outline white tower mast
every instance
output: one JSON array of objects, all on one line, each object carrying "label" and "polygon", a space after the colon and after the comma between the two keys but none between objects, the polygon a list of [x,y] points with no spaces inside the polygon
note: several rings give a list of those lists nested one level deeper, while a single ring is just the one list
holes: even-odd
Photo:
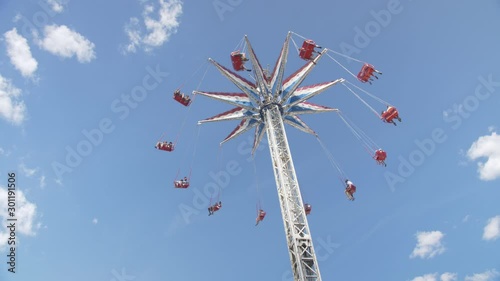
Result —
[{"label": "white tower mast", "polygon": [[284,123],[291,125],[307,133],[317,135],[297,116],[301,114],[309,114],[332,111],[336,109],[309,103],[307,100],[339,82],[343,82],[343,79],[302,87],[298,87],[327,50],[325,49],[312,60],[308,62],[288,78],[283,79],[291,33],[289,32],[286,39],[272,74],[266,76],[246,36],[245,37],[249,58],[252,64],[256,82],[251,82],[224,67],[213,60],[209,59],[221,73],[234,83],[244,93],[227,93],[194,91],[193,94],[201,94],[236,106],[236,108],[198,122],[201,123],[228,120],[241,120],[240,124],[224,139],[223,143],[255,127],[254,152],[266,132],[268,141],[283,220],[294,280],[299,281],[320,281],[321,277],[305,212],[300,190],[287,140]]}]

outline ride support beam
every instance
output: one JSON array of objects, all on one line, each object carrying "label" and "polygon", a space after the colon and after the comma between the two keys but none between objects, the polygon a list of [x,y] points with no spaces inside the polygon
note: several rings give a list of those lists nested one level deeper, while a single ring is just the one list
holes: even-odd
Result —
[{"label": "ride support beam", "polygon": [[261,114],[265,120],[267,134],[272,162],[280,204],[292,268],[295,281],[320,281],[321,278],[317,261],[300,191],[286,135],[280,107],[278,104],[270,104],[263,107]]}]

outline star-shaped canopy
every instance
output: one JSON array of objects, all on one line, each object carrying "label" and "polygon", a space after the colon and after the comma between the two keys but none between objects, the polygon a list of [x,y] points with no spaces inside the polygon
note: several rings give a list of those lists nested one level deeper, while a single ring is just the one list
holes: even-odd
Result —
[{"label": "star-shaped canopy", "polygon": [[335,84],[345,82],[342,78],[333,81],[299,87],[322,56],[328,50],[324,50],[287,78],[283,80],[289,49],[290,31],[287,36],[273,70],[271,74],[266,74],[261,65],[246,35],[247,55],[252,65],[256,83],[251,82],[213,60],[209,59],[222,74],[236,85],[243,92],[237,93],[213,92],[193,91],[193,94],[200,94],[235,106],[235,108],[198,122],[198,124],[209,122],[232,120],[241,120],[238,126],[223,140],[221,144],[255,127],[255,136],[252,154],[258,146],[265,132],[266,125],[260,114],[260,109],[265,105],[271,102],[280,104],[283,110],[282,117],[284,122],[304,132],[315,135],[317,134],[305,123],[298,116],[302,114],[311,114],[324,112],[337,111],[336,109],[307,102],[307,100],[321,93]]}]

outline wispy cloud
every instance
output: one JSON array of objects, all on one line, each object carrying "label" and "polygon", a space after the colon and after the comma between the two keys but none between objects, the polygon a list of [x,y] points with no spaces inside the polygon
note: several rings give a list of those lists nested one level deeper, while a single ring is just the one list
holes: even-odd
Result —
[{"label": "wispy cloud", "polygon": [[439,280],[438,277],[438,273],[427,274],[422,276],[418,276],[411,280],[412,281],[439,281],[437,280],[444,281],[453,281],[457,280],[457,275],[458,274],[454,273],[447,272],[440,275]]},{"label": "wispy cloud", "polygon": [[93,224],[97,224],[98,223],[98,219],[97,218],[93,218],[92,222]]},{"label": "wispy cloud", "polygon": [[58,186],[63,186],[63,183],[61,179],[55,179],[54,182],[55,180],[56,184],[60,185]]},{"label": "wispy cloud", "polygon": [[67,1],[65,0],[47,0],[47,4],[50,6],[53,11],[57,13],[61,13],[64,11],[64,7],[67,3]]},{"label": "wispy cloud", "polygon": [[40,183],[40,187],[43,188],[46,186],[46,179],[45,175],[42,175],[39,179]]},{"label": "wispy cloud", "polygon": [[35,175],[38,171],[38,168],[28,168],[24,163],[20,163],[22,164],[19,164],[19,168],[26,177],[31,177]]},{"label": "wispy cloud", "polygon": [[444,236],[444,234],[440,231],[433,231],[429,232],[417,232],[415,236],[416,236],[417,240],[417,244],[409,258],[421,257],[422,259],[427,258],[432,258],[437,255],[444,253],[445,249],[441,242]]},{"label": "wispy cloud", "polygon": [[11,30],[4,33],[4,37],[6,41],[7,50],[7,54],[13,66],[18,70],[19,70],[24,77],[32,77],[37,69],[38,63],[33,57],[27,39],[22,36],[18,33],[16,28],[11,29]]},{"label": "wispy cloud", "polygon": [[494,269],[490,270],[489,270],[482,273],[478,273],[474,274],[471,276],[467,276],[465,277],[465,281],[494,281],[496,277],[500,276],[499,272]]},{"label": "wispy cloud", "polygon": [[500,215],[496,215],[498,216],[493,217],[488,220],[487,224],[484,228],[483,236],[483,240],[495,240],[499,238],[500,236]]},{"label": "wispy cloud", "polygon": [[466,215],[462,220],[463,223],[469,222],[467,221],[469,220],[471,216],[470,215]]},{"label": "wispy cloud", "polygon": [[11,153],[12,152],[4,149],[5,148],[0,147],[0,156],[2,156],[9,157]]},{"label": "wispy cloud", "polygon": [[142,48],[146,51],[151,51],[152,49],[160,46],[167,42],[172,34],[175,34],[180,23],[178,19],[182,13],[182,1],[178,0],[158,0],[159,6],[156,13],[156,6],[150,3],[143,3],[144,8],[142,16],[143,20],[143,26],[137,17],[131,17],[126,25],[124,29],[129,41],[129,42],[124,48],[124,53],[135,53],[138,48]]},{"label": "wispy cloud", "polygon": [[48,25],[44,27],[44,39],[39,39],[37,34],[35,37],[35,42],[43,49],[55,55],[65,58],[70,58],[76,55],[78,62],[85,63],[89,62],[95,58],[94,44],[82,35],[64,25],[56,26],[58,25]]},{"label": "wispy cloud", "polygon": [[410,281],[437,281],[437,273],[432,273],[434,274],[428,274],[421,276],[416,277]]},{"label": "wispy cloud", "polygon": [[477,162],[478,170],[480,179],[486,181],[493,180],[500,177],[500,135],[497,135],[496,132],[492,132],[491,135],[487,135],[479,137],[471,146],[468,151],[467,155],[471,160],[475,160],[479,158],[487,158],[486,162]]},{"label": "wispy cloud", "polygon": [[[33,203],[28,201],[25,196],[23,191],[16,189],[16,207],[15,218],[17,218],[16,233],[31,236],[37,235],[36,234],[35,230],[39,228],[40,224],[35,222],[37,215],[37,206]],[[11,231],[7,229],[3,223],[0,227],[0,249],[7,245],[7,238],[9,234],[7,234]],[[6,219],[10,217],[7,211],[8,205],[8,200],[0,200],[0,217],[1,221],[6,221]],[[8,192],[6,187],[0,186],[0,198],[8,198]]]},{"label": "wispy cloud", "polygon": [[21,90],[15,87],[10,80],[7,79],[0,75],[0,116],[7,120],[16,125],[20,125],[24,121],[26,117],[26,107],[24,101],[20,100]]},{"label": "wispy cloud", "polygon": [[457,274],[455,273],[446,272],[446,273],[441,274],[440,278],[441,280],[442,281],[453,281],[457,280]]}]

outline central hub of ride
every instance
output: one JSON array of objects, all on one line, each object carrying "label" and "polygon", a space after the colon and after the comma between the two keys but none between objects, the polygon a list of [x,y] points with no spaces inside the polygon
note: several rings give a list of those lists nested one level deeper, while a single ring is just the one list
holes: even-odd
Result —
[{"label": "central hub of ride", "polygon": [[267,110],[271,109],[273,106],[277,106],[279,110],[281,116],[283,116],[283,108],[280,103],[274,102],[266,101],[268,102],[264,102],[260,109],[259,113],[260,113],[261,120],[263,121],[265,120],[264,116],[264,112]]}]

